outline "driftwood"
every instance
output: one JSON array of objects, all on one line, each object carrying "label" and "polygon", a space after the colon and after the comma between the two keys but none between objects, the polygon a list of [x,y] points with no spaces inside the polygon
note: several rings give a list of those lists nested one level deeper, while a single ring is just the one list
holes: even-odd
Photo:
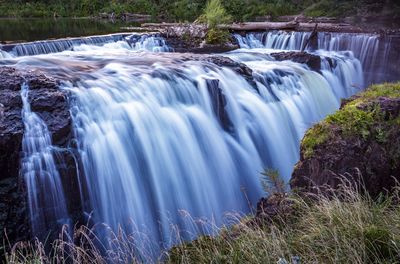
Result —
[{"label": "driftwood", "polygon": [[255,31],[278,30],[284,30],[305,31],[309,31],[313,30],[316,26],[318,24],[318,28],[320,31],[335,32],[353,32],[355,33],[364,31],[359,27],[352,26],[348,24],[339,23],[300,23],[296,21],[289,22],[256,22],[240,23],[229,25],[222,25],[219,27],[233,31]]},{"label": "driftwood", "polygon": [[171,27],[182,26],[186,24],[178,23],[168,23],[162,22],[164,23],[147,23],[141,24],[141,27],[154,27],[152,28],[161,27]]},{"label": "driftwood", "polygon": [[[191,23],[145,23],[141,25],[141,28],[146,30],[157,31],[168,37],[176,37],[181,38],[179,37],[192,38],[199,38],[204,39],[206,35],[207,30],[207,26],[205,24]],[[128,27],[124,29],[129,29]]]},{"label": "driftwood", "polygon": [[[239,23],[227,24],[219,25],[219,28],[228,30],[233,31],[257,31],[280,30],[305,31],[312,31],[318,24],[318,30],[328,32],[338,32],[361,33],[366,31],[358,27],[343,23],[300,23],[296,21],[292,21],[288,22],[251,22]],[[145,23],[140,26],[144,28],[158,29],[175,28],[192,26],[193,27],[205,27],[205,25],[199,24],[166,23]]]},{"label": "driftwood", "polygon": [[236,23],[229,25],[220,25],[219,27],[223,29],[226,29],[236,31],[247,31],[268,30],[285,30],[283,29],[290,30],[295,30],[298,25],[298,22],[292,21],[290,22],[254,22],[240,23]]}]

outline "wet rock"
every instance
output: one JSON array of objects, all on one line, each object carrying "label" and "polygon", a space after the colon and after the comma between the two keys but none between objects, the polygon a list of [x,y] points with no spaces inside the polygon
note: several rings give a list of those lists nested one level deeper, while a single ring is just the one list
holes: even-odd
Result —
[{"label": "wet rock", "polygon": [[2,67],[0,73],[0,90],[5,90],[3,89],[14,91],[19,91],[20,89],[20,84],[24,81],[22,76],[13,68],[7,67]]},{"label": "wet rock", "polygon": [[231,51],[239,48],[239,44],[229,42],[224,44],[207,44],[203,43],[203,39],[197,38],[191,39],[187,39],[180,37],[166,37],[166,40],[169,46],[172,47],[175,52],[186,53],[208,54],[217,53],[221,53]]},{"label": "wet rock", "polygon": [[[32,111],[36,112],[44,121],[47,125],[53,139],[53,144],[61,148],[65,148],[69,141],[71,133],[71,121],[66,92],[58,89],[56,80],[39,71],[23,71],[8,67],[0,67],[0,232],[6,232],[10,243],[12,244],[16,241],[29,238],[28,208],[26,206],[26,194],[24,181],[19,174],[21,152],[24,127],[22,116],[22,100],[20,94],[21,85],[26,82],[29,86],[29,99]],[[75,175],[69,169],[69,175]]]},{"label": "wet rock", "polygon": [[17,177],[19,168],[19,156],[23,132],[23,125],[21,116],[22,102],[19,92],[20,85],[23,81],[22,76],[18,75],[14,69],[10,68],[2,68],[0,72],[0,102],[1,106],[0,129],[0,180],[10,177]]},{"label": "wet rock", "polygon": [[52,141],[54,145],[64,146],[70,138],[71,128],[71,119],[69,111],[69,107],[66,92],[59,90],[55,90],[47,88],[38,88],[40,89],[33,90],[29,92],[29,97],[31,105],[31,109],[36,113],[44,120],[47,125],[52,136]]},{"label": "wet rock", "polygon": [[216,115],[221,125],[224,129],[228,131],[232,125],[231,121],[225,107],[227,103],[225,96],[222,89],[219,86],[219,80],[215,79],[207,79],[206,81],[207,83],[207,87],[210,97],[215,115]]},{"label": "wet rock", "polygon": [[233,70],[239,74],[244,77],[252,77],[252,71],[248,66],[243,63],[240,63],[233,60],[227,57],[221,56],[210,56],[205,59],[205,60],[213,63],[219,66],[223,67],[227,67]]},{"label": "wet rock", "polygon": [[29,222],[28,216],[26,208],[26,203],[25,196],[24,185],[21,181],[16,178],[9,178],[0,180],[0,231],[3,238],[3,234],[7,234],[6,240],[2,241],[7,248],[10,241],[11,245],[13,241],[26,240],[30,237]]},{"label": "wet rock", "polygon": [[282,52],[269,54],[274,58],[279,61],[290,60],[299,63],[305,64],[311,69],[315,71],[320,72],[321,68],[321,59],[319,56],[315,55],[305,52],[299,52],[294,51],[290,52]]},{"label": "wet rock", "polygon": [[193,56],[189,58],[193,60],[198,60],[210,62],[216,65],[221,67],[225,67],[229,68],[237,73],[243,77],[255,88],[256,88],[256,84],[254,79],[252,70],[246,65],[244,63],[240,63],[235,61],[230,58],[222,56],[215,55],[213,56],[197,57]]},{"label": "wet rock", "polygon": [[255,219],[260,222],[265,223],[276,222],[278,221],[283,223],[287,218],[293,215],[295,209],[293,201],[291,201],[286,193],[275,193],[269,196],[261,198],[257,204],[256,215]]}]

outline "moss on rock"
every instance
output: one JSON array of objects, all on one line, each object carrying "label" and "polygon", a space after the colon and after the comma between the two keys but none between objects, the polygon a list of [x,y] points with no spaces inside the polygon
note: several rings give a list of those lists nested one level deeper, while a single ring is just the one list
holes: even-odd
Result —
[{"label": "moss on rock", "polygon": [[343,177],[354,183],[366,185],[362,187],[374,196],[385,190],[390,190],[396,180],[400,180],[400,83],[386,83],[372,86],[365,91],[343,102],[341,109],[316,125],[307,131],[301,146],[301,159],[296,166],[291,181],[292,188],[310,190],[316,187],[327,186],[331,188],[336,188],[342,184]]},{"label": "moss on rock", "polygon": [[383,104],[392,100],[390,99],[400,99],[400,83],[387,83],[385,84],[371,86],[365,91],[355,96],[348,100],[341,110],[327,117],[327,118],[308,130],[302,142],[302,150],[305,158],[312,157],[315,147],[338,135],[331,132],[339,131],[340,136],[347,137],[359,137],[363,140],[368,140],[372,137],[379,143],[387,143],[387,130],[394,126],[400,125],[400,117],[390,109],[385,109]]}]

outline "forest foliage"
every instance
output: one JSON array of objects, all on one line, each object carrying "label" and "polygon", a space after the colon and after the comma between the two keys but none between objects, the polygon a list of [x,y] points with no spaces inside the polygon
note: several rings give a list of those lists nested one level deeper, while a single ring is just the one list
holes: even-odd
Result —
[{"label": "forest foliage", "polygon": [[[158,20],[181,21],[192,21],[201,15],[206,7],[207,0],[0,0],[0,17],[51,17],[55,16],[68,17],[77,17],[96,16],[100,13],[113,13],[117,16],[122,13],[135,13],[150,14],[153,18]],[[241,21],[252,20],[258,17],[268,16],[272,17],[302,13],[311,16],[344,16],[381,13],[388,14],[396,14],[400,9],[400,3],[396,0],[379,1],[367,0],[221,0],[222,4],[235,21]]]}]

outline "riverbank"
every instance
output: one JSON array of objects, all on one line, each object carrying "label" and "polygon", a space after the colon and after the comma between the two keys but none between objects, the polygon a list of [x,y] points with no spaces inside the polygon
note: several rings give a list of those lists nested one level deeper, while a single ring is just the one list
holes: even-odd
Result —
[{"label": "riverbank", "polygon": [[[191,22],[195,20],[201,15],[206,4],[206,0],[199,0],[191,1],[183,0],[165,1],[161,0],[119,1],[97,1],[74,0],[70,1],[62,0],[55,3],[49,3],[43,0],[32,2],[3,0],[0,6],[0,13],[2,17],[26,18],[39,17],[98,17],[127,20],[131,18],[142,19],[150,19],[158,21],[166,21],[170,22],[185,21]],[[254,0],[245,2],[238,0],[221,1],[234,21],[249,21],[254,20],[258,21],[273,20],[284,21],[288,16],[301,14],[305,17],[325,17],[324,19],[329,21],[333,18],[338,18],[345,22],[364,22],[370,20],[377,24],[384,20],[392,22],[399,18],[400,4],[394,0],[375,2],[363,0],[347,0],[340,3],[332,0],[308,1],[268,1]]]}]

